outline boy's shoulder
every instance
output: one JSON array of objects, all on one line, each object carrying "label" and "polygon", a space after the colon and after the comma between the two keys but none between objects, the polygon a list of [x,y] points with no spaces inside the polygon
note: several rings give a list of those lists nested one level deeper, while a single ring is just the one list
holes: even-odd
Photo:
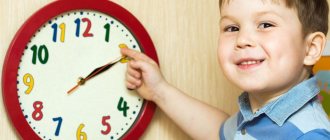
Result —
[{"label": "boy's shoulder", "polygon": [[222,140],[227,139],[295,139],[313,137],[330,139],[330,123],[319,101],[316,96],[319,92],[319,90],[315,78],[311,78],[295,87],[282,96],[277,100],[266,105],[254,114],[252,113],[248,102],[246,93],[241,95],[239,100],[240,104],[240,112],[239,112],[230,118],[222,125],[220,135]]},{"label": "boy's shoulder", "polygon": [[307,133],[318,129],[323,129],[328,131],[329,133],[330,131],[330,124],[329,119],[324,111],[321,104],[317,98],[314,98],[311,102],[307,104],[302,108],[290,117],[287,121],[290,123],[291,123],[301,130],[303,133]]},{"label": "boy's shoulder", "polygon": [[280,126],[274,122],[268,117],[264,114],[259,116],[253,120],[250,121],[244,125],[240,126],[241,119],[244,119],[240,112],[229,118],[221,127],[220,132],[220,136],[221,140],[238,139],[250,139],[248,140],[257,139],[267,139],[271,140],[284,139],[300,139],[302,140],[307,139],[311,139],[326,140],[330,139],[330,123],[321,106],[318,101],[314,101],[307,104],[300,110],[291,116],[284,124]]}]

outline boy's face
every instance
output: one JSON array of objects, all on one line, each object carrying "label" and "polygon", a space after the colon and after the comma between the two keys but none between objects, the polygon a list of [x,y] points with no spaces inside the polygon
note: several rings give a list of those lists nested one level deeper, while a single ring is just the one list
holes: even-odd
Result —
[{"label": "boy's face", "polygon": [[223,4],[221,8],[220,35],[218,53],[219,62],[227,78],[244,90],[250,93],[258,93],[281,94],[306,77],[307,71],[304,67],[304,58],[306,53],[305,40],[303,39],[302,26],[294,9],[287,8],[284,2],[280,0],[278,3],[273,2],[270,0],[232,0],[228,3]]}]

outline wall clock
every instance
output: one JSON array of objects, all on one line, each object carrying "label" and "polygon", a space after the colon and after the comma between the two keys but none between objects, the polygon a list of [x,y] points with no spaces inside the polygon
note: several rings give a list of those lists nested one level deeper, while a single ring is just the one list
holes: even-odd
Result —
[{"label": "wall clock", "polygon": [[125,61],[115,61],[121,60],[120,47],[127,47],[144,53],[158,62],[154,46],[148,34],[139,21],[125,9],[110,1],[104,0],[57,0],[44,7],[31,16],[19,30],[10,44],[3,67],[2,84],[3,98],[7,113],[19,135],[24,139],[67,139],[71,140],[102,139],[138,139],[147,127],[154,113],[155,105],[145,100],[132,91],[126,89],[124,78],[126,67]]}]

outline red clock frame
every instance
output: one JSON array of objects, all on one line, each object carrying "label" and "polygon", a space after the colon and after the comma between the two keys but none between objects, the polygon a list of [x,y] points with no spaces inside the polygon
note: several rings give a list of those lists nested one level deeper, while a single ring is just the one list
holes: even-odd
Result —
[{"label": "red clock frame", "polygon": [[[93,10],[101,12],[111,16],[119,21],[129,29],[138,41],[143,52],[158,63],[158,59],[152,40],[140,22],[128,11],[122,7],[110,1],[106,0],[58,0],[45,6],[31,16],[22,26],[16,34],[10,45],[9,49],[8,49],[3,67],[2,80],[2,86],[3,98],[7,113],[17,131],[23,139],[41,139],[38,136],[27,123],[21,110],[19,103],[17,89],[17,77],[20,60],[26,46],[31,38],[40,27],[51,19],[65,12],[81,9],[88,10]],[[126,140],[138,139],[143,133],[152,119],[156,107],[154,103],[147,101],[146,100],[141,110],[140,114],[136,121],[131,128],[121,139]]]}]

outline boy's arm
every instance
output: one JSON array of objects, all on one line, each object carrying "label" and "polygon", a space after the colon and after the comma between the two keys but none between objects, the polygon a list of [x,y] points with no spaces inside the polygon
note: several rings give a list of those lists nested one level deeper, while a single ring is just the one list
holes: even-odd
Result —
[{"label": "boy's arm", "polygon": [[203,103],[185,94],[165,81],[161,73],[157,64],[151,59],[145,55],[141,53],[128,49],[122,49],[122,54],[127,56],[133,58],[133,60],[129,62],[127,71],[126,80],[126,84],[128,88],[137,90],[140,95],[144,98],[151,101],[155,102],[160,109],[167,115],[187,134],[194,139],[203,139],[214,140],[219,139],[219,130],[222,123],[227,119],[228,115],[224,112],[217,109],[209,105]]},{"label": "boy's arm", "polygon": [[218,140],[219,138],[220,127],[223,122],[227,119],[228,115],[224,112],[220,110],[209,105],[203,103],[183,93],[179,90],[172,86],[166,85],[158,97],[157,95],[153,100],[158,106],[166,114],[186,133],[194,139],[199,140]]}]

